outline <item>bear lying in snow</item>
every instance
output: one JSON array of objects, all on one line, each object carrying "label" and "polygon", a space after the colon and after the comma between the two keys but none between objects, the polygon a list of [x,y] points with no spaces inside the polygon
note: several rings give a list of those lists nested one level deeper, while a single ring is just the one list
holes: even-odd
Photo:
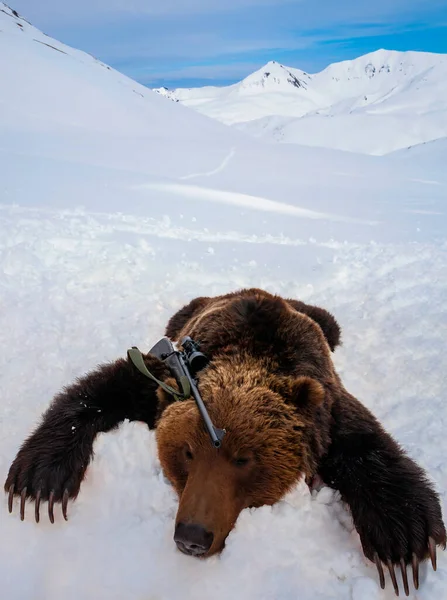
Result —
[{"label": "bear lying in snow", "polygon": [[[249,289],[214,298],[197,298],[181,309],[168,323],[166,335],[175,342],[187,335],[200,342],[200,348],[210,359],[208,366],[198,373],[198,386],[214,425],[227,430],[220,449],[213,448],[194,400],[177,402],[124,358],[98,368],[57,395],[39,427],[22,445],[11,467],[5,484],[11,512],[14,496],[21,496],[20,512],[23,520],[26,499],[35,499],[35,517],[38,522],[40,501],[48,500],[49,520],[54,521],[54,502],[62,502],[63,517],[67,518],[67,499],[76,497],[92,454],[95,434],[113,429],[125,419],[143,421],[155,429],[161,467],[180,496],[174,538],[180,551],[203,558],[221,550],[242,509],[276,503],[303,475],[309,484],[317,476],[339,492],[351,511],[366,557],[376,563],[382,588],[385,584],[382,562],[388,567],[395,591],[399,594],[393,565],[400,565],[405,592],[409,595],[406,566],[412,564],[414,585],[418,588],[418,563],[429,556],[436,568],[436,546],[447,543],[438,496],[423,471],[402,450],[365,407],[345,390],[329,355],[339,343],[340,329],[333,316],[323,309],[282,298],[257,289]],[[160,360],[148,354],[143,356],[147,367],[158,378],[173,385],[171,374]]]}]

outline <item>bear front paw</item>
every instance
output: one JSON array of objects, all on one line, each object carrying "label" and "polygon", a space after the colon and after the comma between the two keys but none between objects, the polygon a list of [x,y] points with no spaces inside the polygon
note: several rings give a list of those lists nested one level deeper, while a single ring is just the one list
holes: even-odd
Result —
[{"label": "bear front paw", "polygon": [[421,480],[410,487],[403,485],[392,489],[381,488],[370,499],[370,505],[359,510],[354,520],[361,540],[365,556],[376,564],[379,575],[381,588],[385,587],[384,565],[388,568],[395,593],[399,596],[399,588],[396,578],[395,567],[400,567],[405,594],[409,595],[407,567],[411,565],[414,586],[417,590],[419,586],[419,563],[430,557],[433,568],[436,572],[436,546],[446,547],[446,532],[442,519],[440,505],[437,496],[426,481]]},{"label": "bear front paw", "polygon": [[8,497],[8,510],[12,513],[14,497],[20,497],[20,516],[23,521],[25,517],[26,500],[34,500],[35,506],[34,514],[37,523],[40,519],[40,506],[42,501],[48,501],[48,515],[50,522],[54,524],[54,503],[62,502],[62,512],[64,519],[68,520],[67,513],[68,500],[77,497],[87,464],[83,463],[79,456],[69,455],[58,456],[50,452],[25,445],[19,452],[11,466],[4,487]]}]

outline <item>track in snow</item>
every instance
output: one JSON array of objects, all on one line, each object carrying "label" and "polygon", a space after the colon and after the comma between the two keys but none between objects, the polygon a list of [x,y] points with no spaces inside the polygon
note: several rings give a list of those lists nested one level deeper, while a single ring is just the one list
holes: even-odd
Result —
[{"label": "track in snow", "polygon": [[202,173],[198,173],[182,176],[178,179],[187,180],[195,178],[205,177],[209,177],[217,174],[224,170],[234,156],[236,152],[235,148],[232,148],[228,154],[225,157],[220,165],[214,169],[210,171]]}]

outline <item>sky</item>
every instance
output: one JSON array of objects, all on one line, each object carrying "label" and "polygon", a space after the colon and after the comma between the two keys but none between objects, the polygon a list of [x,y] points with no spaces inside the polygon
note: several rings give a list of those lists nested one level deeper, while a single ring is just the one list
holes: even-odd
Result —
[{"label": "sky", "polygon": [[396,50],[414,50],[447,53],[447,0],[162,0],[9,0],[10,5],[39,29],[65,43],[88,52],[147,86],[183,87],[209,85],[226,85],[236,82],[272,60],[313,73],[336,61],[350,59],[380,48]]}]

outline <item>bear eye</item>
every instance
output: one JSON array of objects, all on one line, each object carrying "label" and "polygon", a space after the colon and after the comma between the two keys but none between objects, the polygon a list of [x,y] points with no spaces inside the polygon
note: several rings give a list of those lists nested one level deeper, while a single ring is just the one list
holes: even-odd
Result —
[{"label": "bear eye", "polygon": [[185,456],[187,460],[193,460],[193,455],[190,449],[188,448],[186,448],[185,451]]},{"label": "bear eye", "polygon": [[241,467],[242,467],[248,464],[250,460],[248,457],[239,457],[235,459],[234,458],[233,462],[236,466]]}]

